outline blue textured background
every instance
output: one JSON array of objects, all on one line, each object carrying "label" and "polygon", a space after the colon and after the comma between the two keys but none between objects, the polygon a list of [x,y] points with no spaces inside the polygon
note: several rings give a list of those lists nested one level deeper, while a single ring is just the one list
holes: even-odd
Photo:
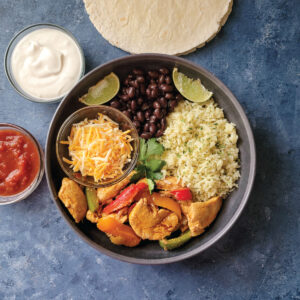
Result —
[{"label": "blue textured background", "polygon": [[[63,220],[50,197],[45,179],[33,195],[21,203],[0,208],[0,299],[201,299],[300,299],[300,195],[299,82],[300,71],[299,54],[300,0],[235,0],[233,10],[226,25],[211,43],[186,57],[211,71],[229,87],[242,104],[252,124],[256,141],[258,158],[255,187],[245,211],[233,229],[220,241],[204,253],[191,259],[171,265],[157,266],[144,266],[132,265],[113,260],[96,252],[75,235]],[[89,20],[81,0],[47,1],[12,1],[0,0],[0,56],[4,57],[5,49],[13,35],[29,24],[41,22],[52,22],[66,27],[78,38],[86,57],[87,71],[111,59],[128,54],[112,46],[99,35]],[[32,103],[25,100],[13,90],[6,78],[1,59],[0,66],[0,122],[13,122],[31,131],[44,147],[49,123],[57,106]]]}]

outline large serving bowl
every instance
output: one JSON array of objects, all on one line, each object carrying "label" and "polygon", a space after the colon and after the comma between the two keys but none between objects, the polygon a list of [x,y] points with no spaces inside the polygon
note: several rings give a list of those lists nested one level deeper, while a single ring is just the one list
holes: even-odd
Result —
[{"label": "large serving bowl", "polygon": [[[235,97],[224,84],[209,72],[195,64],[179,57],[155,54],[145,54],[141,55],[129,56],[111,61],[98,67],[90,72],[72,89],[59,106],[52,120],[49,130],[46,145],[46,175],[50,191],[57,206],[62,215],[74,231],[89,244],[99,251],[114,258],[131,263],[150,264],[161,264],[179,261],[200,253],[211,246],[230,230],[242,212],[248,199],[254,182],[256,159],[254,138],[247,118],[241,106]],[[241,175],[238,189],[234,190],[225,200],[219,214],[214,222],[204,234],[193,239],[185,245],[175,250],[167,252],[162,249],[157,242],[145,241],[137,247],[129,248],[112,244],[105,234],[99,231],[95,225],[86,220],[77,225],[57,196],[62,180],[65,175],[57,161],[55,148],[56,136],[65,119],[75,111],[84,106],[77,99],[86,93],[89,87],[95,84],[102,78],[111,72],[115,72],[121,80],[125,78],[126,74],[135,67],[141,67],[146,70],[162,67],[172,69],[176,66],[189,77],[200,78],[206,88],[213,91],[215,100],[224,111],[228,120],[236,124],[237,132],[239,136],[238,145],[240,151],[241,169]]]}]

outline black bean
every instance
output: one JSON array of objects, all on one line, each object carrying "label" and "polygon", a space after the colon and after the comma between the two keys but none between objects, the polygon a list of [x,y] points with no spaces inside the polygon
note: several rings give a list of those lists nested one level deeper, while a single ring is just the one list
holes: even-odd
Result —
[{"label": "black bean", "polygon": [[143,127],[144,132],[148,132],[149,130],[150,123],[147,123],[144,125],[144,129]]},{"label": "black bean", "polygon": [[127,88],[126,87],[122,87],[122,91],[121,89],[122,94],[127,94]]},{"label": "black bean", "polygon": [[157,129],[157,130],[161,128],[161,124],[160,123],[156,123]]},{"label": "black bean", "polygon": [[134,121],[138,120],[137,116],[135,115],[133,118]]},{"label": "black bean", "polygon": [[148,87],[146,90],[146,94],[148,98],[149,97],[150,99],[151,95],[151,91]]},{"label": "black bean", "polygon": [[183,100],[183,96],[181,94],[177,94],[176,97],[177,102],[178,101]]},{"label": "black bean", "polygon": [[147,94],[146,93],[146,89],[145,84],[140,84],[140,93],[143,95]]},{"label": "black bean", "polygon": [[152,97],[150,98],[157,98],[158,96],[158,89],[155,89],[151,90],[150,96]]},{"label": "black bean", "polygon": [[167,110],[165,109],[161,109],[162,115],[164,118],[167,114]]},{"label": "black bean", "polygon": [[156,125],[153,123],[151,123],[149,127],[149,132],[153,134],[156,132]]},{"label": "black bean", "polygon": [[148,139],[150,139],[152,136],[153,135],[149,132],[145,132],[141,134],[141,138]]},{"label": "black bean", "polygon": [[150,79],[150,84],[156,83],[156,80],[154,79]]},{"label": "black bean", "polygon": [[140,122],[144,122],[145,121],[145,117],[143,112],[142,111],[138,111],[137,113],[137,117]]},{"label": "black bean", "polygon": [[171,93],[166,93],[164,96],[165,98],[169,100],[170,99],[174,98],[174,95]]},{"label": "black bean", "polygon": [[130,87],[127,89],[127,93],[129,97],[129,98],[133,98],[135,95],[135,88],[134,87]]},{"label": "black bean", "polygon": [[172,85],[162,84],[161,83],[160,88],[161,90],[165,92],[172,92],[173,90],[173,86]]},{"label": "black bean", "polygon": [[159,108],[161,108],[161,103],[160,105],[159,101],[154,101],[153,103],[153,107],[154,109]]},{"label": "black bean", "polygon": [[155,109],[153,113],[158,119],[162,118],[163,114],[162,116],[162,113],[160,109]]},{"label": "black bean", "polygon": [[148,71],[148,75],[152,78],[158,78],[159,74],[157,71]]},{"label": "black bean", "polygon": [[169,70],[166,68],[160,68],[159,71],[160,73],[165,75],[169,74]]},{"label": "black bean", "polygon": [[160,123],[161,125],[161,129],[164,131],[166,129],[167,121],[166,123],[166,118],[164,118],[166,117],[162,118]]},{"label": "black bean", "polygon": [[170,76],[166,76],[165,79],[166,84],[170,85],[172,82],[172,80]]},{"label": "black bean", "polygon": [[143,103],[141,109],[144,111],[150,108],[150,105],[147,103]]},{"label": "black bean", "polygon": [[143,103],[143,99],[142,98],[138,98],[137,101],[137,103],[140,107]]},{"label": "black bean", "polygon": [[127,102],[126,104],[126,108],[131,109],[131,102]]},{"label": "black bean", "polygon": [[140,128],[141,124],[138,120],[134,120],[133,123],[136,128]]},{"label": "black bean", "polygon": [[129,79],[128,78],[124,80],[124,85],[127,86],[129,85]]},{"label": "black bean", "polygon": [[130,95],[125,94],[123,95],[121,95],[120,98],[121,99],[125,102],[126,102],[130,99],[129,96]]},{"label": "black bean", "polygon": [[137,109],[137,104],[136,100],[132,100],[131,103],[131,109],[132,111],[136,111]]},{"label": "black bean", "polygon": [[130,73],[127,77],[128,79],[132,79],[133,77],[132,73],[131,75]]},{"label": "black bean", "polygon": [[161,84],[165,82],[165,76],[161,74],[160,76],[159,74],[158,83]]},{"label": "black bean", "polygon": [[120,102],[116,100],[114,100],[110,102],[110,106],[114,108],[119,109],[121,106]]},{"label": "black bean", "polygon": [[126,110],[122,112],[127,116],[127,117],[131,119],[131,113],[128,111]]},{"label": "black bean", "polygon": [[135,96],[138,97],[140,96],[140,92],[138,88],[135,90]]},{"label": "black bean", "polygon": [[176,100],[172,100],[170,101],[169,102],[169,108],[173,110],[174,110],[175,106],[176,108],[177,102]]},{"label": "black bean", "polygon": [[151,123],[155,123],[159,120],[158,119],[155,115],[151,115],[149,121]]},{"label": "black bean", "polygon": [[129,85],[135,88],[139,88],[139,84],[135,79],[133,82],[133,80],[129,82]]},{"label": "black bean", "polygon": [[136,79],[137,82],[140,83],[144,83],[145,82],[145,78],[142,76],[138,76]]},{"label": "black bean", "polygon": [[167,100],[163,97],[159,98],[158,102],[160,103],[161,107],[165,108],[169,105],[168,104]]},{"label": "black bean", "polygon": [[152,83],[148,85],[148,88],[152,89],[152,90],[157,88],[157,84],[156,83]]},{"label": "black bean", "polygon": [[147,110],[145,113],[145,119],[148,120],[149,120],[152,113],[151,110]]},{"label": "black bean", "polygon": [[144,74],[142,70],[140,69],[134,68],[132,72],[133,72],[134,75],[143,75]]},{"label": "black bean", "polygon": [[160,129],[156,132],[155,137],[157,137],[157,138],[162,136],[163,135],[163,131],[164,130]]}]

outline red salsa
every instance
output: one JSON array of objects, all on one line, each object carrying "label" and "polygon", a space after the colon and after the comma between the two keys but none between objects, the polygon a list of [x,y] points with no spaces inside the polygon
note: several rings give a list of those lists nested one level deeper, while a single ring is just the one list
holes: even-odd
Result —
[{"label": "red salsa", "polygon": [[30,137],[18,131],[9,129],[0,130],[0,195],[5,196],[14,195],[26,189],[35,179],[40,169],[40,159],[37,147]]}]

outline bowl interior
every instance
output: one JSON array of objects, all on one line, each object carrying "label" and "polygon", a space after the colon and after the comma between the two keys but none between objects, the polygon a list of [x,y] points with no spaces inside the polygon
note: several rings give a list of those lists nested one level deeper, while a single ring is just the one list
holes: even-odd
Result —
[{"label": "bowl interior", "polygon": [[[136,129],[130,120],[122,113],[118,110],[108,106],[98,105],[100,106],[92,106],[81,108],[68,117],[62,125],[57,135],[56,144],[56,154],[58,162],[64,171],[70,178],[83,185],[97,188],[98,187],[104,187],[112,185],[119,182],[126,177],[134,168],[137,161],[139,149],[139,137]],[[124,173],[120,176],[116,178],[106,180],[99,183],[95,183],[94,178],[89,176],[83,177],[79,172],[75,173],[71,167],[62,159],[64,157],[71,160],[67,145],[61,143],[61,141],[67,141],[71,131],[72,125],[80,122],[87,118],[89,120],[98,118],[98,113],[101,113],[107,116],[114,121],[119,124],[119,128],[123,131],[130,130],[132,139],[131,145],[133,149],[131,156],[131,162],[126,164],[123,169]]]},{"label": "bowl interior", "polygon": [[[171,56],[155,54],[145,54],[125,57],[110,62],[95,69],[89,73],[72,89],[59,106],[53,118],[48,134],[46,149],[46,174],[50,190],[57,205],[62,214],[74,230],[87,242],[101,252],[121,260],[134,263],[154,264],[175,262],[192,256],[206,249],[227,232],[239,216],[246,203],[252,187],[255,173],[255,147],[252,132],[247,118],[237,100],[227,88],[216,78],[212,74],[200,67],[184,59]],[[55,141],[59,128],[67,117],[82,106],[77,98],[87,92],[88,88],[110,72],[115,72],[122,80],[133,67],[141,67],[146,70],[164,67],[171,69],[176,66],[182,72],[191,77],[200,79],[209,90],[213,91],[215,100],[223,110],[228,120],[236,124],[237,130],[239,136],[238,145],[240,151],[241,167],[241,176],[238,189],[234,190],[224,202],[220,212],[215,221],[204,234],[193,239],[182,247],[172,251],[163,251],[157,242],[142,242],[137,248],[129,248],[113,245],[106,236],[97,229],[95,225],[85,220],[77,225],[57,196],[61,181],[64,174],[57,161],[55,151]]]}]

